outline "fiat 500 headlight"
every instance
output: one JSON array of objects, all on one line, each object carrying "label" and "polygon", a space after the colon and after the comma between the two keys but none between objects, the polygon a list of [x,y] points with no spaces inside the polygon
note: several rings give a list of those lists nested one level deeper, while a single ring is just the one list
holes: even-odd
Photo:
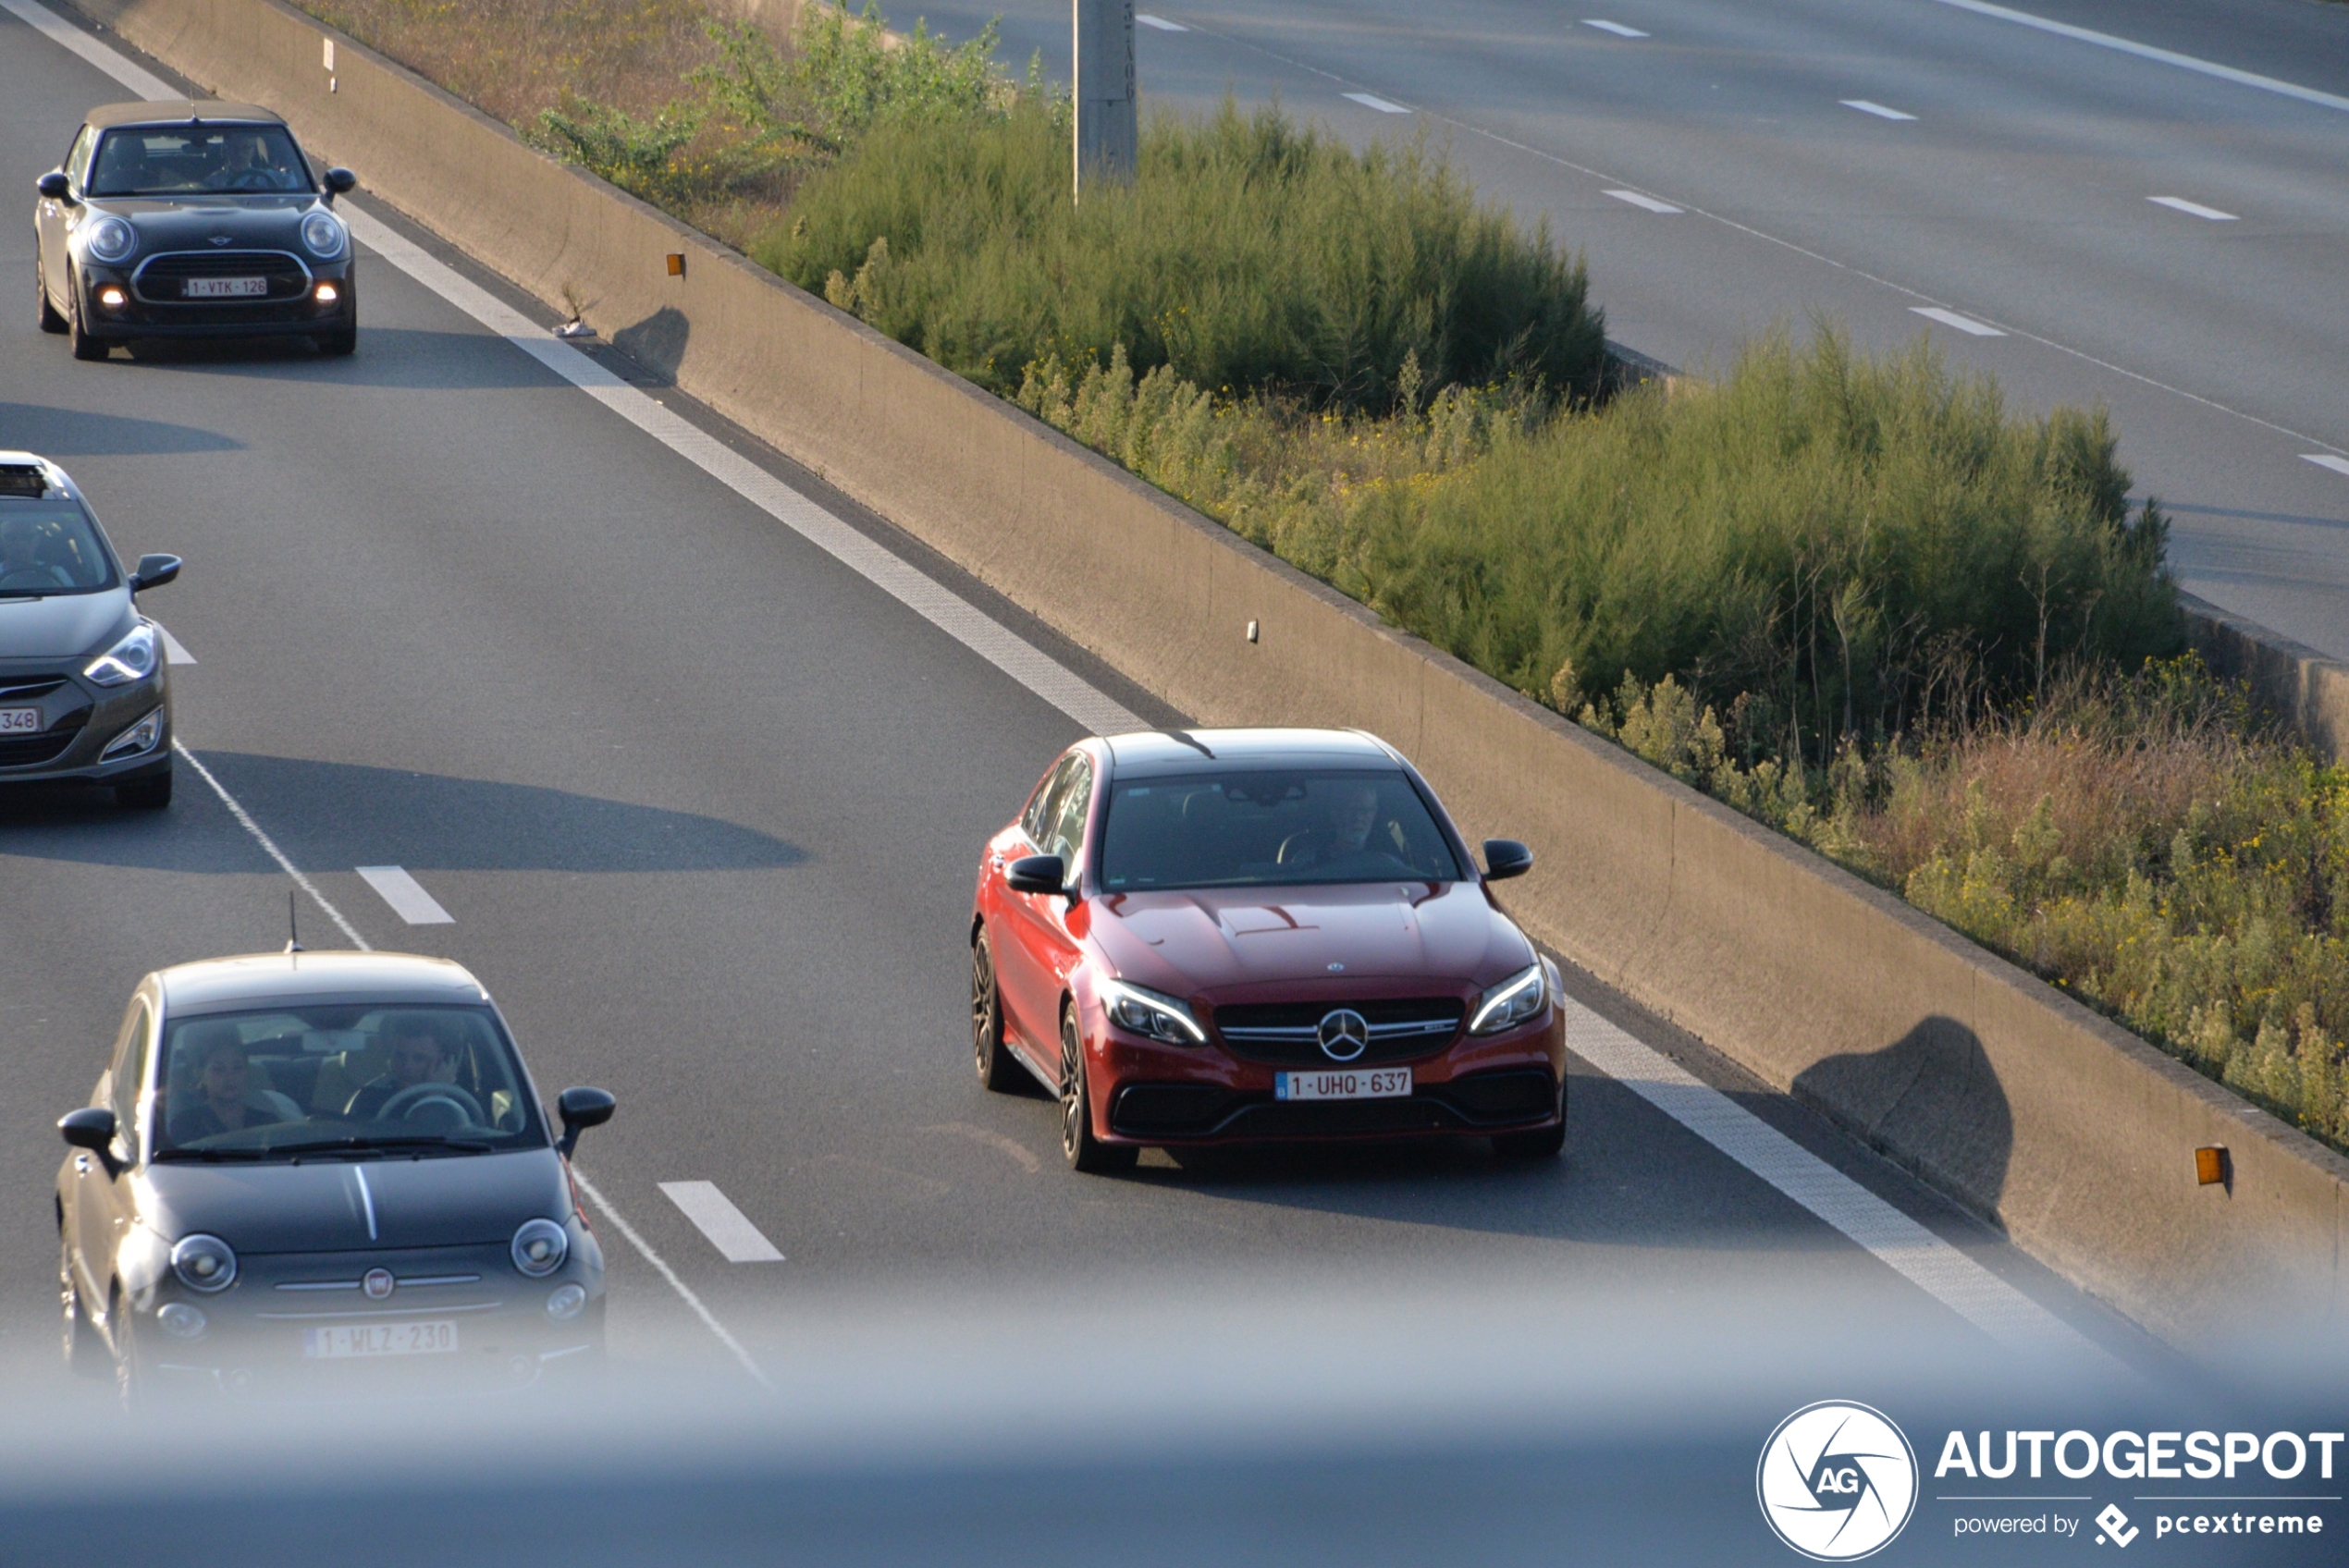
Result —
[{"label": "fiat 500 headlight", "polygon": [[552,1273],[561,1267],[568,1254],[568,1234],[562,1226],[547,1219],[535,1219],[527,1221],[519,1228],[512,1240],[510,1251],[515,1267],[527,1277],[542,1278]]},{"label": "fiat 500 headlight", "polygon": [[178,1241],[171,1249],[170,1261],[173,1271],[187,1288],[205,1294],[228,1289],[237,1276],[238,1261],[232,1249],[219,1238],[204,1234],[192,1234]]},{"label": "fiat 500 headlight", "polygon": [[154,673],[158,660],[157,640],[152,627],[141,623],[84,668],[85,677],[101,687],[114,687],[136,681]]},{"label": "fiat 500 headlight", "polygon": [[300,232],[303,246],[315,257],[322,260],[330,260],[339,256],[347,245],[347,232],[338,219],[325,212],[314,212],[301,222]]},{"label": "fiat 500 headlight", "polygon": [[1484,992],[1470,1022],[1470,1034],[1481,1035],[1497,1034],[1524,1023],[1539,1014],[1547,1003],[1548,990],[1543,963],[1538,962]]},{"label": "fiat 500 headlight", "polygon": [[137,243],[136,230],[128,222],[118,217],[109,214],[97,217],[83,231],[84,245],[90,255],[100,261],[111,263],[124,261],[135,251]]},{"label": "fiat 500 headlight", "polygon": [[1207,1036],[1186,1004],[1174,998],[1120,981],[1111,980],[1103,982],[1103,1000],[1111,1020],[1119,1027],[1149,1037],[1181,1045],[1204,1045]]}]

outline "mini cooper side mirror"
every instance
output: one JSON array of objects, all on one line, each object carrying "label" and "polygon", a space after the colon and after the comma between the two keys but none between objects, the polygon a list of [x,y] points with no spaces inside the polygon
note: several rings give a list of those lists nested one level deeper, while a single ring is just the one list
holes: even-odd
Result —
[{"label": "mini cooper side mirror", "polygon": [[37,190],[42,198],[53,200],[68,200],[70,190],[69,178],[59,169],[41,175],[37,183]]},{"label": "mini cooper side mirror", "polygon": [[1060,894],[1065,889],[1066,868],[1062,858],[1056,855],[1035,855],[1019,858],[1010,863],[1005,873],[1006,885],[1014,891],[1041,894]]},{"label": "mini cooper side mirror", "polygon": [[1522,876],[1532,868],[1534,855],[1529,847],[1519,841],[1495,839],[1484,840],[1482,847],[1486,864],[1486,876],[1488,880],[1500,880]]},{"label": "mini cooper side mirror", "polygon": [[558,1144],[559,1152],[567,1158],[571,1156],[582,1133],[588,1128],[602,1124],[610,1119],[616,1108],[616,1099],[610,1093],[595,1087],[576,1086],[562,1091],[558,1099],[558,1109],[565,1130]]},{"label": "mini cooper side mirror", "polygon": [[166,554],[150,554],[141,557],[131,578],[130,588],[134,593],[163,585],[175,580],[181,570],[183,563],[180,557]]},{"label": "mini cooper side mirror", "polygon": [[358,181],[354,173],[346,167],[335,166],[327,169],[323,178],[323,182],[329,196],[345,194],[355,189]]}]

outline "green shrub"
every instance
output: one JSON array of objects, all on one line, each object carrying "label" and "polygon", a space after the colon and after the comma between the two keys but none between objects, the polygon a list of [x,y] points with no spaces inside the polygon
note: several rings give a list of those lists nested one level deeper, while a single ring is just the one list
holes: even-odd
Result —
[{"label": "green shrub", "polygon": [[1276,392],[1315,405],[1381,410],[1394,407],[1407,361],[1431,388],[1521,374],[1558,388],[1592,389],[1604,362],[1600,316],[1587,305],[1583,267],[1498,209],[1479,205],[1464,177],[1420,145],[1354,150],[1273,108],[1245,116],[1229,104],[1204,125],[1157,117],[1144,131],[1134,186],[1090,187],[1081,204],[1073,197],[1065,110],[1029,95],[995,118],[884,120],[841,161],[803,186],[790,229],[753,253],[791,280],[831,297],[882,331],[979,383],[1009,394],[1032,361],[1107,364],[1118,351],[1141,374],[1164,366],[1192,385],[1226,393]]}]

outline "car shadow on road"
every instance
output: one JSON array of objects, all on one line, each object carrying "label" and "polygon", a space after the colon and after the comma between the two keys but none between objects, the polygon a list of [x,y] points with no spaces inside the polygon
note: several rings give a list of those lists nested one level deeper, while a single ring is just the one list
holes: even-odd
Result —
[{"label": "car shadow on road", "polygon": [[348,357],[326,357],[301,338],[143,340],[133,344],[129,361],[117,357],[89,370],[164,374],[194,373],[413,390],[509,389],[568,385],[552,373],[494,335],[362,325],[357,353]]},{"label": "car shadow on road", "polygon": [[[280,756],[206,751],[201,759],[297,865],[307,871],[349,870],[356,865],[398,864],[409,869],[628,873],[780,868],[805,861],[805,850],[762,832],[706,815],[607,800],[558,789]],[[124,814],[103,790],[55,789],[0,798],[0,855],[199,873],[248,873],[269,868],[266,857],[191,769],[181,766],[176,802],[166,815]]]},{"label": "car shadow on road", "polygon": [[52,406],[0,401],[0,447],[35,451],[53,459],[93,456],[178,455],[242,449],[243,444],[226,435],[194,426]]}]

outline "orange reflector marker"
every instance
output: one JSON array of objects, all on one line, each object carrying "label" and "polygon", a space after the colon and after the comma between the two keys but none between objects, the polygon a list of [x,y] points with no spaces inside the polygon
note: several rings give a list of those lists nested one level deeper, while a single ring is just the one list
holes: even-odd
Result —
[{"label": "orange reflector marker", "polygon": [[2228,1151],[2222,1146],[2199,1147],[2195,1151],[2195,1166],[2199,1183],[2203,1185],[2219,1184],[2227,1181]]},{"label": "orange reflector marker", "polygon": [[685,270],[685,256],[682,253],[667,253],[666,263],[667,274],[671,276],[683,276]]}]

